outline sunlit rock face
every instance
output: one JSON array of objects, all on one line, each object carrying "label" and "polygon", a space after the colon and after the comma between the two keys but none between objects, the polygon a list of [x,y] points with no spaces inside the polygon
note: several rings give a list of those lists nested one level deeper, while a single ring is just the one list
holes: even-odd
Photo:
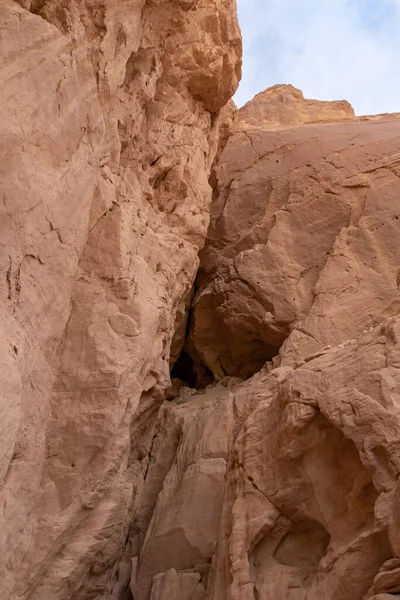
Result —
[{"label": "sunlit rock face", "polygon": [[[397,312],[389,308],[397,292],[400,249],[397,237],[399,225],[399,119],[397,115],[371,118],[351,118],[352,110],[346,103],[308,101],[291,86],[277,86],[259,95],[237,113],[234,129],[220,160],[207,244],[201,255],[201,265],[187,346],[194,357],[204,362],[217,378],[229,375],[248,377],[277,355],[284,342],[278,363],[290,364],[330,344],[335,345],[356,337],[373,324]],[[281,125],[275,125],[279,115],[282,119]]]},{"label": "sunlit rock face", "polygon": [[224,108],[237,86],[240,75],[241,42],[234,0],[172,1],[3,0],[0,4],[1,70],[0,335],[0,478],[1,491],[0,534],[1,600],[56,600],[122,598],[128,594],[131,560],[127,529],[137,513],[157,412],[169,382],[170,341],[185,315],[184,306],[193,284],[209,221],[211,190],[208,181],[216,153],[220,151],[219,129],[228,127],[233,107]]},{"label": "sunlit rock face", "polygon": [[400,465],[400,298],[398,290],[400,255],[400,116],[356,118],[349,103],[308,100],[293,86],[274,86],[237,111],[229,100],[240,79],[241,43],[234,0],[0,1],[1,54],[0,351],[0,600],[389,600],[400,592],[400,497],[397,484]]},{"label": "sunlit rock face", "polygon": [[134,598],[200,598],[210,600],[310,600],[389,599],[400,589],[398,472],[400,467],[399,361],[400,357],[398,276],[399,264],[400,122],[398,114],[356,119],[349,104],[308,101],[292,86],[277,86],[261,94],[236,113],[235,122],[217,168],[211,219],[190,313],[184,360],[179,376],[197,377],[202,386],[205,370],[218,381],[199,392],[174,379],[173,391],[161,411],[145,487],[142,519],[137,525],[147,534],[136,560],[131,584]]}]

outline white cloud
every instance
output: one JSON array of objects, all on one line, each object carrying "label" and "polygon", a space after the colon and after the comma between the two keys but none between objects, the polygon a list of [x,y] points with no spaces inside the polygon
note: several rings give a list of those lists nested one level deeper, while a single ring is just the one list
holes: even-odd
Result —
[{"label": "white cloud", "polygon": [[240,24],[242,28],[244,44],[243,80],[235,99],[240,106],[258,92],[276,83],[290,83],[303,90],[306,97],[331,100],[336,99],[348,99],[353,105],[357,114],[370,114],[384,112],[400,112],[400,0],[237,0]]}]

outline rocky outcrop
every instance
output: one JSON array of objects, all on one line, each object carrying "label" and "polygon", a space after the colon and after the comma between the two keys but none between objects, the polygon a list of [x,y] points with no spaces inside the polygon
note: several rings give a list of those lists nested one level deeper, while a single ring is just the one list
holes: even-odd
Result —
[{"label": "rocky outcrop", "polygon": [[[199,392],[176,383],[161,412],[144,493],[149,514],[139,523],[147,535],[136,561],[131,584],[135,598],[164,597],[245,600],[338,600],[361,599],[389,600],[399,589],[399,533],[400,410],[399,399],[400,321],[398,315],[400,116],[394,115],[355,119],[347,109],[344,121],[337,118],[337,106],[312,101],[310,117],[304,118],[308,102],[288,88],[289,97],[300,102],[300,117],[294,119],[295,105],[286,110],[280,125],[252,121],[270,103],[272,114],[286,88],[280,86],[262,94],[237,114],[234,128],[220,159],[207,243],[202,253],[185,350],[192,358],[192,375],[202,387],[206,370],[219,382]],[[207,490],[207,511],[202,491]]]},{"label": "rocky outcrop", "polygon": [[[188,347],[194,358],[203,363],[219,378],[228,375],[248,377],[277,355],[282,345],[279,362],[289,365],[329,345],[333,346],[359,336],[364,330],[396,312],[395,307],[390,308],[397,294],[400,247],[397,241],[399,215],[399,119],[397,115],[324,123],[328,114],[336,116],[336,103],[330,111],[323,102],[319,114],[317,101],[311,102],[312,125],[292,125],[296,104],[288,109],[281,127],[270,127],[262,122],[256,127],[246,117],[264,110],[268,99],[273,111],[282,94],[282,85],[261,95],[238,112],[235,128],[223,153],[218,169],[218,196],[213,204],[207,247],[203,251]],[[300,117],[307,104],[302,99],[299,103]]]},{"label": "rocky outcrop", "polygon": [[240,78],[240,38],[233,0],[106,0],[99,2],[84,0],[0,0],[1,69],[0,348],[0,549],[1,600],[389,600],[400,592],[400,405],[399,229],[400,115],[355,118],[349,103],[309,101],[293,86],[275,86],[235,113],[230,99]]},{"label": "rocky outcrop", "polygon": [[0,329],[0,429],[0,512],[1,600],[59,600],[125,597],[130,577],[128,527],[137,512],[159,405],[169,382],[170,349],[175,329],[179,330],[186,313],[182,309],[192,287],[209,220],[211,190],[208,181],[219,146],[219,128],[226,128],[232,110],[223,108],[237,87],[240,71],[240,39],[234,0],[107,1],[71,0],[1,0],[0,5],[1,51],[1,88]]},{"label": "rocky outcrop", "polygon": [[281,127],[285,125],[297,125],[318,122],[326,122],[350,120],[354,118],[354,110],[348,101],[322,101],[306,99],[301,91],[293,86],[280,84],[272,87],[256,95],[254,99],[240,109],[236,125],[237,129],[242,128],[270,126]]},{"label": "rocky outcrop", "polygon": [[[215,542],[222,510],[224,494],[224,482],[233,421],[233,406],[229,389],[221,384],[196,397],[182,390],[173,405],[166,403],[161,410],[143,497],[142,512],[138,521],[140,528],[147,531],[132,582],[133,597],[138,599],[149,599],[150,590],[155,598],[173,598],[177,578],[169,577],[170,583],[164,595],[158,596],[159,576],[166,578],[173,568],[181,576],[189,574],[197,577],[196,592],[200,598],[204,598],[206,580],[215,548]],[[193,592],[175,597],[191,599]]]},{"label": "rocky outcrop", "polygon": [[[146,537],[138,580],[143,586],[151,556],[155,567],[197,574],[208,592],[200,597],[215,600],[222,598],[240,599],[271,598],[305,600],[341,600],[369,598],[378,593],[394,591],[398,582],[398,559],[392,559],[398,553],[398,491],[400,422],[398,405],[400,320],[397,316],[370,330],[351,343],[326,350],[296,367],[264,369],[242,384],[224,382],[200,395],[189,396],[180,405],[180,397],[161,414],[159,439],[176,430],[173,425],[166,426],[166,418],[180,423],[179,440],[173,463],[165,480]],[[201,471],[193,453],[206,465],[221,456],[221,468],[226,462],[224,487],[214,470],[212,489],[199,479]],[[154,482],[154,472],[164,468],[165,443],[158,442],[153,451],[150,482]],[[205,566],[200,554],[205,535],[209,546],[203,552],[210,562]],[[206,513],[200,490],[209,491]],[[220,517],[219,528],[208,528],[216,514]],[[213,437],[208,432],[203,422],[212,423]],[[152,580],[157,586],[159,574]]]}]

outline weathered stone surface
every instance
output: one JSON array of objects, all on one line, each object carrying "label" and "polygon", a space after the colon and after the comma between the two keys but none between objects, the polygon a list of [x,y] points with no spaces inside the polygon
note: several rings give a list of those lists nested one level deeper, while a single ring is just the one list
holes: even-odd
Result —
[{"label": "weathered stone surface", "polygon": [[169,600],[172,598],[178,598],[184,600],[203,600],[205,597],[205,590],[200,580],[200,575],[193,573],[184,573],[178,574],[173,568],[166,573],[156,576],[152,585],[151,600]]},{"label": "weathered stone surface", "polygon": [[400,558],[395,558],[384,563],[380,569],[374,580],[373,587],[373,592],[387,592],[395,594],[400,593]]},{"label": "weathered stone surface", "polygon": [[229,389],[221,384],[215,388],[210,388],[200,395],[185,395],[181,392],[173,403],[165,402],[160,413],[158,431],[153,446],[142,501],[142,512],[137,524],[142,538],[147,528],[141,551],[135,580],[132,584],[133,597],[139,600],[148,599],[150,589],[154,589],[158,574],[173,568],[185,573],[196,573],[205,585],[215,547],[223,501],[225,472],[233,421],[233,408]]},{"label": "weathered stone surface", "polygon": [[[143,495],[150,510],[140,523],[141,532],[149,522],[133,585],[134,598],[147,599],[168,568],[180,574],[197,573],[205,584],[207,600],[311,600],[388,599],[398,591],[400,430],[399,384],[400,332],[397,273],[400,256],[398,238],[400,123],[397,115],[356,120],[348,111],[343,122],[338,118],[336,106],[321,105],[313,102],[309,125],[303,112],[298,121],[289,113],[280,127],[249,122],[242,116],[252,114],[252,107],[239,111],[235,127],[222,154],[217,172],[217,193],[212,208],[212,219],[200,270],[186,349],[199,365],[202,361],[222,382],[198,394],[177,385],[162,410]],[[191,454],[213,456],[204,438],[205,422],[213,422],[213,436],[224,439],[225,482],[222,487],[215,478],[208,507],[220,514],[218,530],[206,528],[213,515],[203,513],[201,494],[205,487]],[[203,539],[195,524],[201,514],[212,552],[211,565],[195,558]],[[245,382],[224,378],[225,374],[249,378]],[[275,90],[264,95],[273,106]],[[231,415],[228,421],[221,416],[221,411]]]},{"label": "weathered stone surface", "polygon": [[[329,345],[344,343],[360,335],[365,329],[397,312],[398,267],[400,260],[399,229],[400,119],[398,115],[376,118],[292,126],[293,118],[283,115],[284,125],[272,128],[262,122],[256,125],[246,116],[264,109],[264,97],[273,107],[281,95],[279,87],[259,96],[239,112],[234,130],[223,153],[218,169],[217,197],[212,207],[212,217],[207,246],[203,251],[198,291],[195,298],[191,330],[187,348],[195,359],[204,363],[218,378],[228,375],[248,377],[276,355],[287,338],[280,358],[283,364],[291,364]],[[312,102],[312,120],[324,119],[329,111],[325,104]]]},{"label": "weathered stone surface", "polygon": [[339,101],[331,102],[306,99],[301,91],[291,85],[276,85],[262,92],[240,109],[238,127],[254,126],[258,128],[264,126],[300,125],[306,123],[340,121],[354,118],[354,110],[347,101]]},{"label": "weathered stone surface", "polygon": [[118,566],[127,541],[128,528],[138,504],[159,405],[169,381],[169,353],[178,311],[192,287],[209,219],[210,187],[208,181],[219,146],[219,130],[230,122],[232,109],[221,110],[237,87],[240,70],[240,37],[233,0],[171,1],[109,0],[104,2],[51,0],[45,2],[0,0],[1,75],[0,328],[1,403],[0,462],[1,491],[0,538],[2,600],[58,600],[123,597],[130,578],[129,569]]},{"label": "weathered stone surface", "polygon": [[[290,598],[290,589],[297,589],[297,596],[308,600],[362,598],[368,591],[380,566],[392,556],[387,527],[398,518],[394,498],[399,469],[398,430],[400,426],[397,389],[399,383],[397,370],[387,355],[399,354],[399,345],[394,350],[393,339],[398,337],[399,320],[395,319],[365,334],[351,346],[329,350],[304,365],[293,370],[286,367],[277,392],[263,400],[242,427],[235,443],[235,467],[229,475],[235,483],[230,514],[232,532],[226,560],[221,547],[220,552],[227,571],[225,585],[233,578],[229,593],[232,598],[253,598],[252,585],[261,598],[275,597]],[[248,537],[241,534],[249,522],[257,524]],[[213,590],[218,590],[218,576],[224,569],[217,568]],[[258,494],[257,503],[251,498]],[[389,380],[391,391],[386,391]]]},{"label": "weathered stone surface", "polygon": [[[309,101],[293,86],[274,86],[237,112],[229,101],[240,76],[240,39],[233,0],[17,1],[0,0],[1,69],[0,340],[0,570],[2,600],[389,600],[400,593],[400,322],[399,271],[400,116],[354,117],[350,104]],[[212,182],[211,222],[196,285],[194,281],[209,221]],[[196,375],[199,383],[216,380],[201,391],[191,387]],[[184,348],[175,373],[170,382],[170,370]]]},{"label": "weathered stone surface", "polygon": [[[152,513],[133,588],[135,598],[148,598],[152,586],[166,569],[175,569],[179,573],[195,572],[204,578],[207,599],[217,599],[340,600],[369,598],[377,594],[396,593],[398,582],[398,558],[392,559],[397,554],[399,511],[397,483],[400,469],[400,421],[399,396],[400,318],[394,317],[363,334],[351,344],[328,349],[302,365],[262,370],[244,383],[233,380],[190,396],[180,403],[179,398],[163,407],[144,492],[145,505]],[[215,456],[222,457],[220,476],[212,468],[213,484],[211,489],[201,478],[205,456],[212,467]],[[160,492],[154,509],[155,481]],[[218,529],[213,521],[217,514],[219,522]]]}]

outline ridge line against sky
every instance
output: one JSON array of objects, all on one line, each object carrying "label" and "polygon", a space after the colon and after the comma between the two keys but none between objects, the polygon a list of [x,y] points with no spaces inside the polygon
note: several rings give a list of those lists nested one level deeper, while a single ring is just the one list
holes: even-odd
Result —
[{"label": "ridge line against sky", "polygon": [[243,62],[243,79],[234,99],[237,105],[241,106],[256,94],[273,85],[281,83],[289,83],[301,89],[306,97],[322,100],[349,100],[358,115],[392,112],[400,112],[400,0],[237,0],[239,21],[242,29],[244,49]]}]

